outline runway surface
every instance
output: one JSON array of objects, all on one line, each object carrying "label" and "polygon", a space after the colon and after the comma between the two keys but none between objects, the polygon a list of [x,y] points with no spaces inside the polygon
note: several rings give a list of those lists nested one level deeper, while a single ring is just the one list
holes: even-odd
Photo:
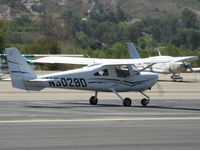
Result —
[{"label": "runway surface", "polygon": [[186,74],[185,77],[186,82],[177,83],[173,82],[168,82],[167,76],[161,76],[161,82],[150,91],[145,92],[151,97],[151,103],[145,108],[141,106],[140,101],[143,97],[140,94],[131,92],[125,93],[121,93],[123,97],[130,97],[133,101],[133,107],[123,107],[120,100],[113,93],[99,93],[99,104],[95,106],[88,105],[88,99],[95,93],[86,91],[67,90],[57,89],[46,89],[40,92],[26,92],[12,88],[10,82],[0,82],[0,150],[43,150],[47,149],[54,150],[69,149],[86,150],[120,150],[124,149],[131,150],[167,150],[171,149],[176,150],[199,150],[200,146],[200,83],[194,82],[194,75],[197,81],[199,80],[199,74],[191,75]]}]

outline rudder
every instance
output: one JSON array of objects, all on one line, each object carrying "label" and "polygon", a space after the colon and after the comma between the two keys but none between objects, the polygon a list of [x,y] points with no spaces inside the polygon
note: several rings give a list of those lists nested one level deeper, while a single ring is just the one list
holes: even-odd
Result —
[{"label": "rudder", "polygon": [[7,48],[5,49],[7,58],[8,66],[12,82],[12,86],[16,88],[27,90],[26,83],[25,85],[25,80],[31,80],[37,78],[37,77],[30,65],[26,62],[26,60],[20,53],[17,48]]},{"label": "rudder", "polygon": [[137,51],[135,46],[134,43],[127,43],[129,54],[132,59],[136,59],[141,58]]}]

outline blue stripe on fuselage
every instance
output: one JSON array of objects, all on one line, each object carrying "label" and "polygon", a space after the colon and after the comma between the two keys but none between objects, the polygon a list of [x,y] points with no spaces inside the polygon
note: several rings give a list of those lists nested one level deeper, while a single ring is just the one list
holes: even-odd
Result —
[{"label": "blue stripe on fuselage", "polygon": [[0,66],[0,70],[7,70],[8,68],[8,66]]},{"label": "blue stripe on fuselage", "polygon": [[11,73],[17,73],[28,74],[32,74],[28,72],[16,71],[11,71]]}]

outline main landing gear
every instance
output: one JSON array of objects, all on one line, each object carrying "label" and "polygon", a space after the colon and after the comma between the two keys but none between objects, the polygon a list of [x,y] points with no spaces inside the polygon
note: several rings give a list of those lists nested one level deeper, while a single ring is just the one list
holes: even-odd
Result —
[{"label": "main landing gear", "polygon": [[[128,107],[130,107],[132,103],[132,100],[129,98],[125,98],[123,99],[115,89],[111,89],[111,91],[115,94],[122,100],[123,106]],[[89,102],[91,105],[95,105],[98,104],[98,98],[97,97],[98,91],[95,91],[95,96],[92,96],[89,101]],[[146,97],[147,98],[143,98],[141,101],[142,106],[144,106],[144,107],[148,105],[150,101],[150,98],[145,94],[141,91],[140,93]]]},{"label": "main landing gear", "polygon": [[127,98],[123,99],[123,105],[126,107],[130,107],[132,103],[132,100],[130,98]]},{"label": "main landing gear", "polygon": [[171,77],[172,80],[178,82],[184,81],[183,80],[183,78],[179,75],[181,74],[173,74]]}]

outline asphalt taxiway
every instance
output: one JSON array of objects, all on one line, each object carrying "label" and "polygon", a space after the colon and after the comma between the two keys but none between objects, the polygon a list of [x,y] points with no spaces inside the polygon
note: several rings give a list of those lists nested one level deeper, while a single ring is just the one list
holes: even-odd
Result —
[{"label": "asphalt taxiway", "polygon": [[43,150],[47,149],[54,150],[66,149],[95,150],[109,149],[118,150],[124,149],[149,150],[167,150],[171,149],[176,150],[199,150],[200,146],[200,82],[199,78],[200,74],[184,74],[184,78],[187,82],[168,82],[168,76],[161,76],[159,84],[151,89],[153,90],[145,92],[151,97],[151,103],[145,108],[140,105],[140,99],[144,97],[139,94],[131,92],[125,93],[121,93],[123,97],[130,97],[133,101],[133,107],[123,107],[120,100],[113,93],[99,93],[99,104],[95,106],[88,105],[88,100],[95,92],[57,89],[46,89],[40,92],[27,92],[12,88],[10,82],[0,82],[0,150]]}]

